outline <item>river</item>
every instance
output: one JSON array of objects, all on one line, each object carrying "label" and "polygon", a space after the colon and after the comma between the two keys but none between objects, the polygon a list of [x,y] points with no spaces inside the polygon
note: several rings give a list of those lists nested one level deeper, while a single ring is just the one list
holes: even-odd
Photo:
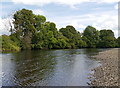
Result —
[{"label": "river", "polygon": [[2,86],[13,86],[17,85],[22,86],[88,86],[87,82],[91,82],[90,81],[88,78],[92,72],[91,70],[99,65],[100,65],[99,62],[94,59],[91,58],[91,56],[95,55],[99,52],[105,50],[103,49],[61,49],[59,50],[33,50],[10,53],[1,53],[2,57],[0,60],[2,63],[2,72],[0,73],[2,77]]}]

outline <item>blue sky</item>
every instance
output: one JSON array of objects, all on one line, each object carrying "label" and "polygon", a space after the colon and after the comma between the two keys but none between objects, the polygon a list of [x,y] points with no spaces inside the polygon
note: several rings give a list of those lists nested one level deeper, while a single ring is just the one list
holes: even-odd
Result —
[{"label": "blue sky", "polygon": [[0,25],[2,25],[0,28],[0,34],[9,34],[8,29],[10,28],[5,26],[8,24],[8,20],[11,19],[12,15],[14,12],[23,8],[33,10],[33,13],[36,14],[44,15],[47,19],[47,21],[55,22],[57,26],[58,29],[62,27],[64,27],[68,25],[73,25],[78,31],[83,32],[86,26],[90,25],[95,27],[99,30],[104,29],[112,29],[115,33],[116,38],[118,35],[118,1],[120,0],[2,0],[0,3],[1,8],[0,15]]}]

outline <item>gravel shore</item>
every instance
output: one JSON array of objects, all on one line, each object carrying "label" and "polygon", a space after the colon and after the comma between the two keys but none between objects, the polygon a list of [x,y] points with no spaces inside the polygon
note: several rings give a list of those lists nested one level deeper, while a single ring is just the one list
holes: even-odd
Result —
[{"label": "gravel shore", "polygon": [[114,49],[112,49],[101,52],[97,55],[93,58],[95,58],[100,61],[101,61],[101,63],[102,65],[94,69],[91,69],[95,72],[92,74],[92,78],[96,78],[93,80],[91,80],[91,85],[94,86],[118,86],[118,85],[120,86],[118,83],[119,81],[118,82],[119,78],[118,74],[119,76],[118,71],[118,61],[119,63],[118,58],[120,59],[118,56],[118,50],[120,50],[120,49],[116,48]]}]

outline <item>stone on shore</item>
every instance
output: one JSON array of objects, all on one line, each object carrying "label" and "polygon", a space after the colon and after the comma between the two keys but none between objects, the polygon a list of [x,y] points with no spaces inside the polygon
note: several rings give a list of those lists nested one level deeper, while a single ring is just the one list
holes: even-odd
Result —
[{"label": "stone on shore", "polygon": [[119,59],[118,54],[118,50],[120,50],[120,49],[116,48],[118,49],[112,49],[105,51],[101,52],[97,55],[94,57],[99,60],[100,60],[102,65],[94,69],[94,73],[93,76],[95,79],[91,81],[91,85],[94,86],[118,86],[118,85],[119,80],[118,82],[119,78],[118,74],[119,76],[118,69],[118,64],[119,60],[118,62]]}]

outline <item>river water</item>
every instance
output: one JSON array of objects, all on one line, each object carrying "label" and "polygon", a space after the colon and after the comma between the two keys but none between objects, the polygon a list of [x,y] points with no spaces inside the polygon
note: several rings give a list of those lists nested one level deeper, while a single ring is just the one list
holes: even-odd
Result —
[{"label": "river water", "polygon": [[[13,86],[17,85],[22,86],[88,86],[87,82],[91,82],[90,81],[88,78],[92,72],[91,70],[99,65],[99,62],[96,60],[91,58],[91,56],[95,55],[99,52],[104,50],[102,49],[63,49],[60,50],[33,50],[10,53],[1,53],[2,57],[0,60],[0,61],[2,64],[2,71],[0,74],[1,77],[0,78],[2,78],[2,86]],[[1,84],[1,80],[0,82]]]}]

